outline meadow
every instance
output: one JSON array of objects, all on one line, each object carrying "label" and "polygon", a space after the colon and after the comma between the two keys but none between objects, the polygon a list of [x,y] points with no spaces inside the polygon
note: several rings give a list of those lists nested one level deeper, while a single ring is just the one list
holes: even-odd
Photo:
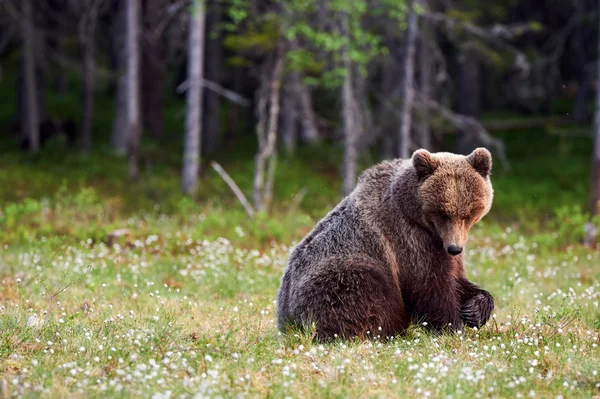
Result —
[{"label": "meadow", "polygon": [[[495,314],[486,326],[454,335],[430,335],[419,325],[391,341],[341,341],[323,346],[308,333],[285,336],[276,330],[274,300],[289,251],[339,199],[341,148],[326,145],[280,158],[275,183],[275,202],[271,214],[248,218],[226,184],[206,165],[195,200],[179,195],[179,159],[159,155],[144,165],[145,174],[139,182],[126,181],[126,161],[101,148],[89,156],[71,154],[57,141],[36,157],[11,150],[12,142],[1,142],[0,173],[0,397],[143,397],[162,398],[293,397],[518,398],[587,398],[600,396],[600,254],[596,248],[581,245],[589,180],[591,139],[577,129],[546,128],[503,133],[512,167],[506,171],[496,162],[492,178],[496,194],[492,212],[472,230],[465,255],[468,277],[495,295]],[[250,193],[253,146],[215,157],[246,192]],[[366,157],[363,167],[375,161]]]}]

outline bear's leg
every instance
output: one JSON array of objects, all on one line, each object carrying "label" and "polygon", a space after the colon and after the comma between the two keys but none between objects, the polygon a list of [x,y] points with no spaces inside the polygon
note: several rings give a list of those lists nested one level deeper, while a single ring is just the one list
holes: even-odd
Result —
[{"label": "bear's leg", "polygon": [[480,327],[486,324],[494,308],[494,300],[491,294],[465,279],[463,277],[459,282],[461,294],[461,315],[465,324],[470,327]]},{"label": "bear's leg", "polygon": [[331,259],[318,266],[316,271],[306,276],[296,291],[294,298],[289,298],[288,304],[291,317],[296,323],[309,327],[314,324],[318,340],[328,341],[337,338],[368,338],[379,337],[384,339],[402,334],[411,322],[405,311],[400,290],[384,267],[376,261],[363,257],[346,259]]},{"label": "bear's leg", "polygon": [[416,321],[423,324],[426,328],[437,332],[446,331],[458,331],[463,329],[463,322],[460,310],[460,298],[457,284],[455,280],[451,279],[437,279],[434,281],[428,281],[423,285],[417,288],[413,295],[415,299],[414,311]]}]

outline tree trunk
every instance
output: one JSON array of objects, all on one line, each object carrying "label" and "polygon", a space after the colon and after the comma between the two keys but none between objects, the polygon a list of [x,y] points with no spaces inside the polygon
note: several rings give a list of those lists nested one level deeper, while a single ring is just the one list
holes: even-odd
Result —
[{"label": "tree trunk", "polygon": [[[65,44],[64,32],[61,31],[61,19],[56,17],[69,12],[68,8],[69,4],[64,1],[53,1],[51,0],[46,3],[48,3],[48,7],[52,12],[44,12],[45,25],[43,29],[49,32],[45,41],[47,49],[56,54],[65,54],[67,51]],[[52,88],[60,95],[66,95],[68,92],[67,74],[63,73],[55,73],[53,75]]]},{"label": "tree trunk", "polygon": [[139,89],[140,75],[140,13],[140,0],[128,0],[127,3],[126,45],[128,58],[127,59],[127,117],[128,135],[129,177],[133,180],[139,178],[139,161],[138,156],[141,133],[140,110],[140,93]]},{"label": "tree trunk", "polygon": [[401,89],[402,103],[400,114],[401,119],[399,143],[399,154],[400,158],[410,158],[410,153],[412,118],[412,109],[414,98],[414,71],[417,31],[417,16],[415,10],[415,0],[408,0],[407,5],[408,9],[407,24],[408,26],[406,36],[403,71],[403,76]]},{"label": "tree trunk", "polygon": [[[275,168],[276,146],[277,130],[279,119],[280,106],[281,84],[283,68],[283,53],[281,47],[277,52],[274,62],[271,76],[265,77],[259,90],[258,111],[259,119],[257,127],[257,132],[259,144],[259,150],[256,156],[256,167],[253,188],[253,197],[254,207],[256,211],[267,211],[269,207]],[[267,98],[268,96],[268,119],[266,115]],[[267,167],[267,173],[265,177],[265,167]]]},{"label": "tree trunk", "polygon": [[283,147],[287,153],[293,153],[296,147],[298,128],[298,110],[297,93],[298,87],[294,83],[294,77],[289,74],[286,78],[285,88],[283,92],[282,100],[281,123],[281,137]]},{"label": "tree trunk", "polygon": [[358,149],[358,143],[360,134],[359,127],[355,118],[356,107],[352,79],[351,65],[347,65],[350,67],[347,70],[342,89],[343,107],[344,145],[343,191],[344,196],[350,194],[355,187],[357,175]]},{"label": "tree trunk", "polygon": [[116,152],[118,154],[124,155],[127,151],[127,145],[129,138],[128,126],[127,107],[128,106],[127,97],[128,86],[126,74],[122,72],[122,76],[118,77],[117,90],[115,98],[113,125],[112,129],[111,142],[112,147]]},{"label": "tree trunk", "polygon": [[[391,20],[387,20],[383,27],[384,37],[388,39],[385,43],[386,47],[392,49],[390,56],[381,58],[381,78],[379,81],[379,89],[382,99],[381,103],[377,110],[377,127],[378,137],[380,141],[380,150],[382,159],[392,159],[397,155],[397,151],[399,147],[396,142],[399,135],[395,133],[398,125],[398,118],[395,111],[396,90],[398,83],[398,65],[396,61],[398,57],[393,54],[393,50],[403,46],[397,44],[397,33],[396,35],[397,24]],[[388,99],[390,106],[387,105]]]},{"label": "tree trunk", "polygon": [[159,139],[164,134],[164,100],[166,71],[165,48],[163,36],[155,34],[155,30],[162,21],[161,7],[166,2],[154,0],[143,0],[144,35],[142,57],[143,60],[142,77],[144,92],[142,99],[142,112],[143,126],[154,139]]},{"label": "tree trunk", "polygon": [[362,134],[365,132],[373,132],[374,129],[372,121],[371,108],[368,99],[368,88],[367,90],[368,83],[364,76],[359,73],[355,73],[353,76],[353,86],[357,109],[356,120],[358,124],[360,133],[358,139],[358,153],[361,154],[369,148],[374,139],[374,135],[370,134]]},{"label": "tree trunk", "polygon": [[[600,216],[600,22],[599,24],[597,50],[598,48],[597,72],[597,78],[596,83],[597,87],[596,92],[597,97],[596,102],[595,120],[594,127],[594,145],[592,169],[592,184],[591,213],[592,217]],[[591,221],[586,227],[586,243],[589,244],[595,243],[597,238],[597,228]],[[599,11],[600,9],[600,0],[598,2]]]},{"label": "tree trunk", "polygon": [[[433,73],[431,51],[429,44],[430,35],[429,34],[429,29],[424,20],[423,23],[418,61],[419,63],[420,91],[422,95],[428,98],[433,98],[433,87],[432,83]],[[431,128],[430,121],[431,115],[427,107],[422,107],[419,111],[421,120],[416,130],[417,134],[417,142],[420,147],[428,150],[433,151],[432,146]]]},{"label": "tree trunk", "polygon": [[[38,121],[45,122],[48,118],[47,110],[46,93],[47,67],[47,50],[46,39],[48,27],[48,18],[43,10],[43,7],[39,7],[39,2],[32,2],[33,10],[32,17],[34,29],[34,37],[36,85],[36,92]],[[40,146],[42,145],[40,136]]]},{"label": "tree trunk", "polygon": [[587,121],[590,116],[590,113],[588,109],[588,101],[591,96],[592,92],[591,88],[594,77],[594,70],[591,68],[584,68],[584,70],[579,81],[576,97],[573,109],[573,119],[579,122],[583,122]]},{"label": "tree trunk", "polygon": [[299,105],[301,126],[302,126],[301,135],[303,142],[312,145],[317,144],[320,140],[317,120],[317,116],[314,109],[311,92],[309,87],[301,81],[301,77],[297,74],[297,93]]},{"label": "tree trunk", "polygon": [[117,3],[118,10],[115,11],[111,42],[113,47],[115,70],[118,74],[115,99],[111,143],[112,147],[117,153],[122,155],[127,152],[127,146],[129,138],[128,125],[128,87],[127,72],[128,56],[126,42],[126,32],[125,28],[126,20],[125,2],[119,0]]},{"label": "tree trunk", "polygon": [[[343,195],[350,195],[356,184],[358,156],[358,145],[360,137],[360,125],[357,120],[359,110],[357,105],[353,81],[353,66],[349,54],[349,49],[345,45],[342,49],[342,62],[345,69],[346,73],[342,87],[342,110],[344,134],[344,154],[343,177]],[[348,16],[343,13],[342,20],[342,35],[346,35],[348,31]]]},{"label": "tree trunk", "polygon": [[[459,56],[458,113],[476,118],[479,117],[481,110],[481,77],[478,56],[476,50],[467,44]],[[473,136],[464,132],[460,132],[457,136],[456,149],[457,153],[465,155],[469,153],[480,144],[473,141]]]},{"label": "tree trunk", "polygon": [[184,154],[182,174],[182,191],[187,194],[193,193],[196,189],[199,171],[199,162],[201,146],[202,104],[202,90],[205,23],[205,17],[204,0],[195,0],[192,4],[192,11],[190,19],[189,54],[188,58],[187,95],[186,128]]},{"label": "tree trunk", "polygon": [[[211,9],[207,10],[206,31],[207,35],[206,40],[206,55],[205,59],[206,79],[218,83],[221,81],[222,58],[222,36],[220,30],[220,25],[222,18],[222,6],[218,1],[206,2],[211,5]],[[207,154],[213,153],[219,149],[221,145],[220,119],[221,111],[220,113],[221,98],[218,94],[211,90],[204,90],[204,106],[202,134],[203,138],[203,152]]]},{"label": "tree trunk", "polygon": [[95,80],[95,55],[97,14],[99,5],[99,1],[92,1],[90,10],[84,12],[86,13],[81,40],[83,59],[83,90],[82,113],[81,149],[84,153],[88,153],[92,150],[93,130],[94,92]]},{"label": "tree trunk", "polygon": [[[63,96],[69,94],[69,83],[67,74],[59,73],[55,78],[54,87],[57,93]],[[66,39],[60,37],[56,42],[56,47],[55,51],[58,53],[62,53],[66,52]]]},{"label": "tree trunk", "polygon": [[[584,46],[586,42],[585,34],[582,23],[577,23],[574,28],[574,32],[573,45],[575,52],[577,64],[580,68],[579,79],[579,85],[573,111],[573,118],[578,121],[583,122],[587,120],[589,116],[588,105],[588,97],[590,93],[590,85],[593,75],[586,67],[587,62],[586,58],[586,54]],[[575,0],[576,18],[583,20],[586,10],[586,3],[582,0]]]},{"label": "tree trunk", "polygon": [[25,107],[20,115],[22,126],[23,137],[28,140],[29,148],[32,152],[37,152],[40,146],[39,137],[39,114],[37,92],[37,80],[36,67],[35,44],[36,40],[35,35],[35,29],[33,19],[33,13],[32,0],[22,0],[22,12],[24,19],[21,25],[23,44],[23,88],[24,90],[23,103]]},{"label": "tree trunk", "polygon": [[[228,103],[226,138],[226,145],[228,149],[232,149],[235,145],[236,140],[238,135],[240,115],[241,111],[241,106],[237,104],[233,103]],[[242,89],[243,77],[244,79],[243,70],[239,67],[235,67],[233,73],[233,77],[234,81],[233,83],[235,92],[240,93]]]}]

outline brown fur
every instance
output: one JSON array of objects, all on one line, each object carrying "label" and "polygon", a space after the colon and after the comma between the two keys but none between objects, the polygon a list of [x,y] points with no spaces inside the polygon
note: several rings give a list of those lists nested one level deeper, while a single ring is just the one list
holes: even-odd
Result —
[{"label": "brown fur", "polygon": [[424,150],[415,151],[411,160],[386,161],[364,172],[355,190],[324,218],[293,251],[278,294],[278,323],[281,330],[289,324],[304,326],[315,324],[319,338],[383,336],[400,335],[412,321],[425,321],[432,330],[461,329],[463,325],[480,326],[486,323],[494,306],[492,296],[467,280],[461,252],[466,243],[469,229],[490,210],[493,194],[490,180],[491,156],[487,150],[479,148],[467,157],[446,153],[432,154]]}]

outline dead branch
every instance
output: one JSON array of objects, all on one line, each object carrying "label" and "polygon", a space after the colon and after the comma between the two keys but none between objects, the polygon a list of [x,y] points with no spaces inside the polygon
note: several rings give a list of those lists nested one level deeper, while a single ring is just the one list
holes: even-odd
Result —
[{"label": "dead branch", "polygon": [[553,33],[546,42],[542,46],[542,50],[551,51],[550,58],[553,62],[557,62],[564,53],[568,37],[578,24],[597,18],[593,14],[583,15],[576,14],[571,18],[563,28]]},{"label": "dead branch", "polygon": [[156,39],[162,36],[167,28],[175,17],[187,6],[191,3],[191,0],[180,0],[180,1],[167,5],[164,9],[164,17],[157,26],[150,34]]},{"label": "dead branch", "polygon": [[531,67],[525,54],[505,40],[507,38],[513,38],[518,34],[522,34],[531,28],[521,24],[511,26],[509,25],[495,25],[490,29],[485,29],[470,23],[451,18],[443,13],[437,12],[425,12],[424,17],[437,24],[442,24],[450,30],[461,29],[465,32],[482,40],[498,48],[511,54],[515,57],[515,67],[526,75],[529,73]]},{"label": "dead branch", "polygon": [[238,199],[248,215],[252,218],[254,218],[255,211],[251,205],[248,201],[243,193],[235,182],[229,175],[216,161],[212,161],[211,164],[212,168],[219,174],[231,189],[234,193]]},{"label": "dead branch", "polygon": [[414,92],[416,102],[428,108],[437,113],[443,118],[468,135],[474,136],[481,144],[494,152],[500,160],[504,168],[509,169],[510,165],[506,156],[504,143],[500,140],[492,136],[477,119],[465,115],[459,114],[445,107],[433,100],[416,91]]},{"label": "dead branch", "polygon": [[[232,102],[244,107],[250,105],[250,101],[241,95],[216,83],[216,82],[205,79],[203,79],[201,83],[204,88],[208,89],[225,98]],[[183,93],[189,89],[190,85],[190,81],[186,80],[179,85],[176,90],[179,94]]]},{"label": "dead branch", "polygon": [[[79,75],[83,75],[83,67],[81,64],[81,62],[52,49],[49,45],[45,50],[46,54],[49,58],[55,62],[60,66],[64,68],[75,72],[79,74]],[[113,80],[119,79],[119,74],[109,70],[95,63],[94,68],[97,74],[103,78]]]},{"label": "dead branch", "polygon": [[288,213],[291,213],[297,209],[308,192],[308,189],[304,186],[294,197],[288,209]]}]

